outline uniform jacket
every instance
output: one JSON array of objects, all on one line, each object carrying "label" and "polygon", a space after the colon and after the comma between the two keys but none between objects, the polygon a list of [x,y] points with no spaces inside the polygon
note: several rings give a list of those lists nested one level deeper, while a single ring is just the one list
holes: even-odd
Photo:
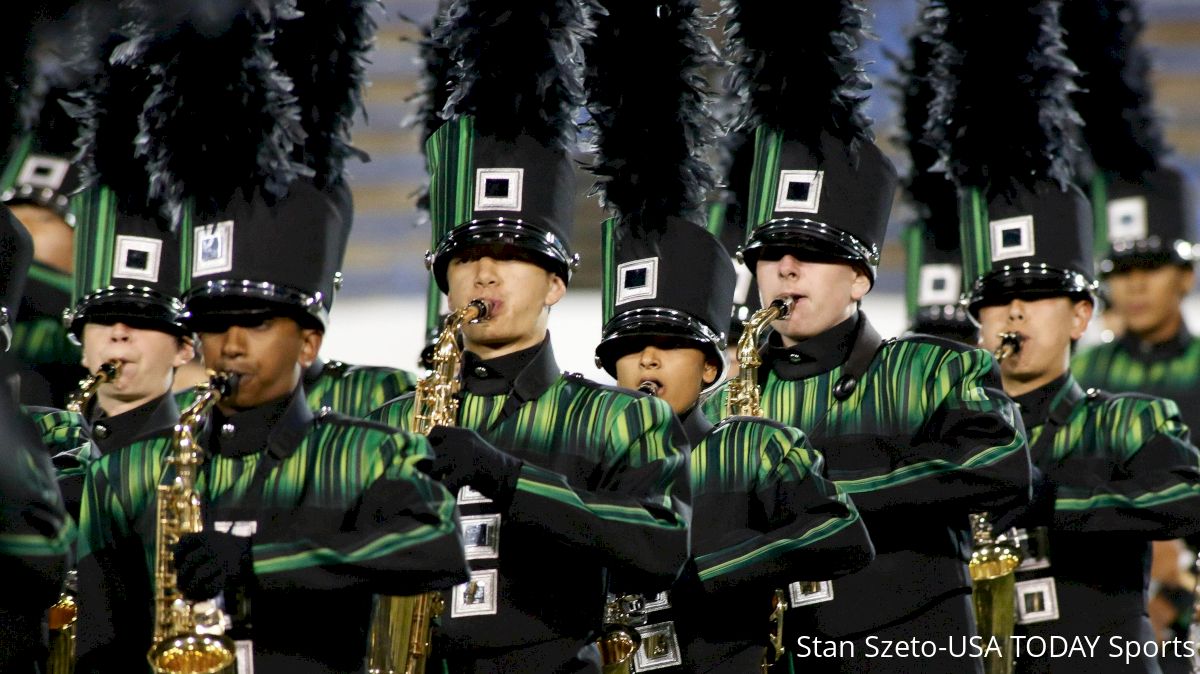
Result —
[{"label": "uniform jacket", "polygon": [[[915,335],[882,343],[853,385],[842,382],[844,365],[857,342],[866,342],[867,320],[858,316],[788,350],[772,340],[764,349],[760,381],[765,417],[804,430],[813,446],[825,457],[828,477],[855,501],[875,547],[876,558],[869,566],[834,583],[835,600],[818,604],[788,620],[798,628],[812,621],[808,628],[827,638],[863,634],[876,627],[899,621],[950,595],[969,592],[970,582],[966,567],[969,558],[968,513],[1012,507],[1029,499],[1030,459],[1015,405],[1003,394],[994,361],[989,353],[937,338]],[[705,404],[710,419],[719,415],[727,391],[723,388]]]}]

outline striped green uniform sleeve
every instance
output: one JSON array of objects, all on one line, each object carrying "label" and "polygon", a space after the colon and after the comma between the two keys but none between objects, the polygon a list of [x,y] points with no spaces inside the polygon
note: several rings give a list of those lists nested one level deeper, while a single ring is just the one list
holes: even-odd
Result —
[{"label": "striped green uniform sleeve", "polygon": [[621,395],[626,401],[610,415],[595,420],[606,425],[603,473],[594,489],[586,490],[570,484],[565,476],[527,463],[523,465],[508,513],[512,520],[535,523],[548,535],[568,545],[595,550],[606,566],[619,573],[626,582],[659,588],[672,582],[688,556],[688,537],[690,488],[687,477],[687,450],[682,429],[667,402],[656,398]]},{"label": "striped green uniform sleeve", "polygon": [[316,410],[327,408],[337,413],[354,418],[366,418],[373,411],[388,401],[414,389],[416,378],[412,373],[399,369],[380,367],[349,366],[343,372],[323,373],[312,390],[306,392],[310,408]]},{"label": "striped green uniform sleeve", "polygon": [[300,512],[277,518],[274,522],[260,523],[253,548],[254,570],[260,586],[269,589],[305,588],[327,590],[361,586],[366,583],[379,592],[401,594],[448,587],[467,578],[454,498],[441,484],[427,477],[417,466],[433,458],[424,437],[407,433],[352,427],[351,431],[321,439],[320,445],[353,443],[359,446],[335,478],[350,481],[345,491],[362,490],[338,529],[330,530],[325,521],[307,521]]},{"label": "striped green uniform sleeve", "polygon": [[874,555],[866,530],[850,498],[825,477],[823,456],[809,447],[803,433],[796,428],[775,426],[757,419],[735,417],[717,426],[691,453],[693,500],[693,551],[699,578],[709,592],[729,591],[770,581],[834,578],[864,567]]},{"label": "striped green uniform sleeve", "polygon": [[82,415],[64,410],[42,407],[24,407],[25,415],[33,421],[38,431],[43,445],[48,449],[51,456],[76,449],[87,442],[84,420]]},{"label": "striped green uniform sleeve", "polygon": [[[883,511],[894,505],[922,503],[938,507],[957,505],[974,509],[1004,509],[1029,498],[1030,462],[1026,441],[1014,404],[1001,390],[992,355],[980,349],[960,350],[938,349],[924,377],[909,376],[892,377],[887,389],[874,388],[874,396],[886,395],[906,401],[904,409],[922,419],[908,447],[896,447],[886,454],[886,465],[831,469],[830,474],[844,491],[852,495],[862,511]],[[898,351],[922,345],[902,341],[895,346]],[[882,413],[886,405],[879,401],[876,414]]]},{"label": "striped green uniform sleeve", "polygon": [[1073,470],[1059,478],[1055,504],[1055,526],[1064,530],[1086,532],[1134,533],[1162,539],[1175,538],[1200,532],[1200,452],[1189,440],[1189,433],[1174,402],[1145,396],[1117,396],[1089,406],[1090,413],[1073,416],[1056,434],[1054,441],[1055,459],[1063,461],[1083,461],[1079,465],[1092,470]]}]

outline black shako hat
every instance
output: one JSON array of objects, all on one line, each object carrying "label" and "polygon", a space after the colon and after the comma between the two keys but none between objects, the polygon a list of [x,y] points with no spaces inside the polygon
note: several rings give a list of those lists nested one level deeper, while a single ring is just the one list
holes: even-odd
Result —
[{"label": "black shako hat", "polygon": [[640,341],[653,336],[682,339],[693,343],[719,364],[719,375],[724,373],[727,330],[737,276],[726,248],[705,228],[680,218],[669,218],[661,227],[644,229],[638,232],[624,231],[615,218],[604,222],[604,267],[603,282],[604,322],[601,341],[596,350],[596,363],[616,378],[616,361],[623,355],[637,349]]},{"label": "black shako hat", "polygon": [[64,313],[64,324],[76,338],[81,338],[84,324],[88,322],[111,323],[119,321],[182,336],[189,332],[181,320],[183,305],[179,297],[181,286],[179,242],[164,219],[152,209],[133,209],[106,186],[97,186],[73,198],[72,209],[77,215],[75,234],[75,273],[71,306]]},{"label": "black shako hat", "polygon": [[[185,322],[197,330],[208,320],[221,316],[286,314],[307,327],[326,329],[333,297],[338,282],[345,239],[343,229],[350,227],[343,217],[342,200],[304,180],[294,182],[286,196],[278,200],[258,192],[248,195],[240,192],[223,212],[181,231],[181,253],[189,288],[184,295]],[[348,190],[343,183],[331,189]]]},{"label": "black shako hat", "polygon": [[27,273],[33,258],[33,248],[32,239],[27,230],[7,208],[0,204],[0,337],[3,341],[2,350],[7,350],[11,343],[12,327],[24,290]]}]

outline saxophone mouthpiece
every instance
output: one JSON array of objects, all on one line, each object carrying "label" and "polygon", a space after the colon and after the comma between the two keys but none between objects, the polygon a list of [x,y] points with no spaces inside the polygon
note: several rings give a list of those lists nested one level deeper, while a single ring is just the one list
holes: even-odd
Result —
[{"label": "saxophone mouthpiece", "polygon": [[102,378],[105,382],[111,382],[119,376],[122,364],[122,362],[117,360],[113,360],[105,363],[100,366],[98,374],[100,374]]},{"label": "saxophone mouthpiece", "polygon": [[240,378],[240,374],[235,372],[222,372],[213,374],[210,380],[214,389],[220,394],[221,398],[229,398],[235,394]]},{"label": "saxophone mouthpiece", "polygon": [[652,397],[657,395],[659,389],[659,385],[656,382],[647,380],[640,383],[637,389],[640,392]]},{"label": "saxophone mouthpiece", "polygon": [[1006,359],[1020,352],[1024,338],[1019,332],[1003,332],[998,335],[1001,341],[1001,343],[993,353],[993,355],[997,362],[1002,362]]},{"label": "saxophone mouthpiece", "polygon": [[791,296],[785,296],[773,300],[770,306],[779,310],[778,311],[777,320],[780,319],[786,318],[790,312],[795,302],[795,297]]},{"label": "saxophone mouthpiece", "polygon": [[475,323],[486,320],[492,311],[493,307],[492,302],[481,298],[477,298],[468,303],[468,306],[474,308],[476,312],[475,316],[468,322]]}]

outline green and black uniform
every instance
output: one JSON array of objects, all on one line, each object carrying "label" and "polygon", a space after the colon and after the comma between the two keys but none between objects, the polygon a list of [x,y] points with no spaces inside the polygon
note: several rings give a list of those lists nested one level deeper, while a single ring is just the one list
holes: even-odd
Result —
[{"label": "green and black uniform", "polygon": [[64,407],[70,394],[76,389],[80,380],[89,373],[80,365],[81,349],[70,341],[67,330],[62,321],[62,311],[70,305],[72,282],[72,276],[35,261],[30,267],[25,292],[13,330],[11,346],[4,360],[15,361],[11,366],[16,367],[21,376],[21,402],[26,405]]},{"label": "green and black uniform", "polygon": [[[970,598],[968,512],[1005,509],[1028,501],[1030,474],[1029,458],[1015,406],[1003,393],[991,354],[938,338],[914,336],[883,342],[861,313],[821,334],[786,349],[773,334],[764,350],[760,382],[765,417],[805,430],[812,445],[825,456],[828,478],[853,499],[869,531],[877,556],[871,565],[834,583],[835,599],[788,613],[789,642],[794,648],[800,635],[853,640],[895,629],[898,639],[965,637],[975,634]],[[922,664],[959,674],[979,665],[933,657]],[[707,400],[705,411],[713,419],[719,418],[727,388]],[[864,663],[878,672],[892,661],[864,660],[866,648],[858,647],[857,658],[841,664]],[[800,664],[812,671],[837,663],[808,658]],[[894,664],[907,671],[911,663]]]},{"label": "green and black uniform", "polygon": [[[388,401],[410,391],[415,387],[416,379],[413,374],[404,370],[386,367],[352,365],[339,361],[318,361],[303,371],[303,384],[310,407],[314,412],[327,411],[354,418],[364,418]],[[174,396],[181,410],[195,398],[195,389],[186,389]]]},{"label": "green and black uniform", "polygon": [[57,600],[68,564],[69,551],[75,535],[74,522],[66,514],[49,459],[39,442],[38,433],[5,390],[0,391],[0,427],[5,441],[0,444],[0,560],[0,568],[6,589],[0,604],[0,672],[36,672],[35,664],[44,656],[43,617],[47,608]]},{"label": "green and black uniform", "polygon": [[[1059,618],[1018,626],[1018,634],[1047,637],[1104,636],[1100,649],[1107,649],[1109,637],[1146,642],[1157,640],[1145,612],[1152,540],[1177,538],[1200,531],[1200,452],[1189,442],[1189,431],[1172,401],[1136,394],[1111,395],[1091,389],[1085,393],[1071,375],[1066,374],[1046,386],[1016,398],[1028,429],[1034,463],[1047,480],[1036,491],[1035,502],[1016,523],[1025,528],[1043,526],[1049,528],[1049,568],[1018,574],[1018,581],[1053,577]],[[1143,656],[1126,663],[1123,658],[1044,658],[1019,661],[1018,673],[1114,672],[1159,672],[1156,658]]]},{"label": "green and black uniform", "polygon": [[[462,586],[447,594],[440,635],[453,672],[556,671],[599,635],[606,596],[606,572],[619,575],[644,591],[670,586],[688,557],[688,490],[684,439],[674,414],[664,401],[559,373],[548,337],[541,345],[484,362],[468,351],[463,360],[464,387],[457,425],[477,431],[485,440],[523,462],[508,505],[459,498],[464,522],[499,516],[499,527],[488,532],[494,543],[472,561],[473,576],[484,593],[476,597]],[[411,394],[388,403],[372,417],[399,428],[410,427],[414,399]]]},{"label": "green and black uniform", "polygon": [[[255,671],[263,672],[362,672],[373,593],[403,595],[448,587],[467,577],[453,499],[440,484],[427,478],[419,468],[431,458],[426,440],[377,425],[332,414],[314,417],[299,386],[291,396],[226,418],[217,410],[200,442],[209,454],[198,475],[197,487],[204,504],[206,526],[221,530],[223,522],[253,523],[253,583],[242,591],[250,598]],[[89,463],[81,523],[79,668],[89,672],[145,672],[152,627],[152,557],[155,538],[157,486],[170,478],[171,435],[163,432]],[[249,629],[239,619],[234,630]],[[101,583],[87,582],[94,573]]]},{"label": "green and black uniform", "polygon": [[1098,388],[1114,392],[1138,392],[1171,400],[1177,404],[1184,420],[1190,427],[1200,422],[1200,342],[1184,327],[1173,338],[1158,344],[1146,343],[1131,335],[1126,335],[1109,343],[1095,346],[1078,353],[1072,360],[1071,371],[1081,386]]},{"label": "green and black uniform", "polygon": [[[672,620],[679,637],[683,661],[681,671],[731,674],[757,671],[763,655],[773,592],[797,580],[821,581],[862,569],[873,557],[870,540],[852,500],[824,476],[824,458],[810,448],[802,431],[760,418],[730,417],[715,426],[697,409],[686,415],[683,425],[692,445],[689,464],[693,508],[692,555],[681,577],[667,594],[667,609],[648,613],[651,630]],[[643,648],[642,657],[654,660]]]}]

